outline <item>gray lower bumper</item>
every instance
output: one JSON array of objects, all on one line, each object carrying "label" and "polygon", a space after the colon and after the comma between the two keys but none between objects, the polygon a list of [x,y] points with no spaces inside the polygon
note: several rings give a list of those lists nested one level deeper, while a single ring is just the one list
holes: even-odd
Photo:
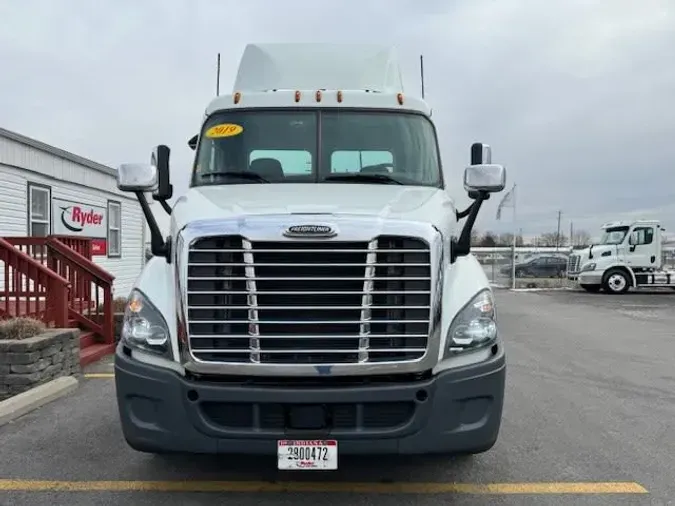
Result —
[{"label": "gray lower bumper", "polygon": [[598,285],[602,284],[602,272],[592,271],[586,271],[579,274],[578,279],[579,284],[588,285]]},{"label": "gray lower bumper", "polygon": [[277,383],[270,385],[248,385],[244,382],[207,381],[187,379],[172,371],[141,363],[129,357],[119,344],[115,358],[115,379],[120,417],[124,436],[130,446],[140,451],[159,452],[275,454],[278,439],[338,439],[340,454],[410,454],[480,452],[490,449],[497,439],[501,421],[505,383],[505,356],[501,348],[491,359],[483,363],[442,373],[424,380],[377,382],[372,380],[349,385],[312,386]]}]

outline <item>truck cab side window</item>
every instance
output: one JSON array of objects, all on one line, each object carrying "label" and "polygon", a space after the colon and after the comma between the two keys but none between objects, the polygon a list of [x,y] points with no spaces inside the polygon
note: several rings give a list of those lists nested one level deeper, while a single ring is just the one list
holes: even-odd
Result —
[{"label": "truck cab side window", "polygon": [[654,232],[652,227],[637,227],[632,231],[630,243],[632,245],[650,245],[653,241],[653,234]]}]

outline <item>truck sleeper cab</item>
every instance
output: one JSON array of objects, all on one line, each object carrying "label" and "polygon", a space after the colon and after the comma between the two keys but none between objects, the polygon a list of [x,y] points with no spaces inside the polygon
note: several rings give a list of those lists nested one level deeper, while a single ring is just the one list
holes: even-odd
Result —
[{"label": "truck sleeper cab", "polygon": [[[459,213],[445,187],[436,134],[426,103],[403,95],[393,51],[377,47],[278,45],[246,47],[233,95],[215,98],[209,105],[199,134],[189,142],[196,154],[189,190],[170,208],[169,148],[158,145],[151,164],[125,164],[119,168],[118,187],[136,193],[151,229],[153,258],[147,263],[130,296],[115,360],[117,399],[124,437],[130,446],[144,452],[232,453],[277,454],[279,469],[336,469],[338,454],[482,453],[494,445],[500,428],[505,382],[505,351],[498,331],[495,303],[488,280],[469,248],[471,230],[482,202],[505,186],[505,168],[492,164],[489,146],[475,143],[463,183],[474,203]],[[171,236],[162,239],[144,193],[149,191],[171,215]],[[460,218],[467,218],[459,237],[455,232]],[[338,76],[342,89],[330,85]],[[332,56],[335,64],[322,74]]]}]

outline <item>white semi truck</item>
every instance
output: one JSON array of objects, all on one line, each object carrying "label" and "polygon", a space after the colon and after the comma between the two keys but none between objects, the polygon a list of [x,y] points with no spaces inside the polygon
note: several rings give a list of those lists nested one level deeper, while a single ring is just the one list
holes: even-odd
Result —
[{"label": "white semi truck", "polygon": [[[487,451],[496,443],[501,423],[506,368],[504,344],[498,331],[495,301],[485,271],[470,252],[470,233],[482,203],[506,184],[505,167],[491,163],[490,146],[475,142],[463,182],[473,204],[458,212],[450,195],[458,190],[444,178],[435,127],[426,101],[404,93],[395,51],[377,46],[274,44],[246,46],[232,94],[215,97],[207,106],[199,134],[188,142],[196,152],[189,190],[170,208],[169,147],[158,145],[149,164],[124,164],[119,167],[118,188],[136,194],[151,229],[153,255],[136,281],[127,304],[121,339],[115,355],[115,382],[122,429],[127,443],[138,451],[277,455],[278,469],[337,469],[339,454],[473,454]],[[148,204],[147,192],[171,214],[170,234],[163,238]]]},{"label": "white semi truck", "polygon": [[618,294],[627,292],[631,287],[675,287],[675,271],[663,269],[662,260],[663,229],[658,220],[637,220],[633,221],[621,221],[606,223],[601,227],[603,232],[599,243],[582,250],[573,252],[568,259],[567,278],[576,281],[584,289],[590,292],[598,292],[602,290],[608,293]]}]

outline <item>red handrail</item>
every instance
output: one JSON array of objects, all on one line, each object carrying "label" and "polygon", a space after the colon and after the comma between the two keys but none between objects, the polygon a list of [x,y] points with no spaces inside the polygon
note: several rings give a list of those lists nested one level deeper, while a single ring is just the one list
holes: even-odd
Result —
[{"label": "red handrail", "polygon": [[[92,239],[73,236],[50,236],[46,237],[6,237],[6,242],[14,246],[16,251],[33,258],[34,262],[40,264],[47,270],[55,273],[69,282],[71,289],[63,299],[67,307],[68,317],[78,323],[80,327],[92,331],[101,336],[106,344],[114,344],[114,329],[112,299],[112,286],[114,277],[92,261]],[[44,296],[44,291],[31,295]]]},{"label": "red handrail", "polygon": [[63,244],[61,240],[48,237],[46,241],[48,248],[68,257],[76,262],[81,262],[80,267],[95,276],[108,283],[112,283],[114,279],[114,276],[104,269],[83,255]]},{"label": "red handrail", "polygon": [[46,246],[48,239],[53,238],[57,240],[85,257],[89,260],[92,260],[92,239],[73,236],[54,235],[47,237],[5,237],[6,240],[28,255],[46,265],[47,261],[47,255]]},{"label": "red handrail", "polygon": [[[105,344],[114,344],[114,323],[112,301],[112,289],[114,276],[81,254],[67,246],[59,239],[49,237],[45,243],[48,253],[48,262],[50,269],[68,278],[73,284],[73,288],[69,302],[69,315],[81,325],[101,335]],[[103,306],[103,315],[99,314],[99,306]],[[102,290],[102,301],[100,296]]]},{"label": "red handrail", "polygon": [[[68,301],[70,294],[70,282],[66,279],[15,247],[12,243],[0,237],[0,258],[4,263],[4,282],[3,291],[4,303],[0,307],[0,313],[3,317],[14,316],[39,316],[47,323],[63,328],[68,327]],[[44,306],[40,300],[44,297]],[[29,289],[32,281],[33,290]],[[12,301],[14,305],[13,311],[11,305]]]},{"label": "red handrail", "polygon": [[92,242],[93,242],[91,238],[85,238],[74,236],[56,235],[52,235],[48,238],[53,238],[57,240],[85,257],[89,260],[92,260],[92,255],[93,251]]}]

